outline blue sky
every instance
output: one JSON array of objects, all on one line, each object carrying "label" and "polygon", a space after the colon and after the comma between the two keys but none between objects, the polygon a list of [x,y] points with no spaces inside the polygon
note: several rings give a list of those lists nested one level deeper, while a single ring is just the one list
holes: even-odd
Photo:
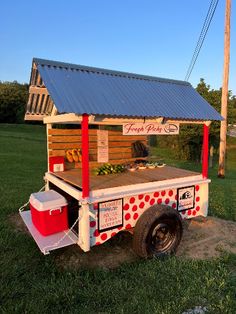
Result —
[{"label": "blue sky", "polygon": [[[183,80],[185,75],[211,0],[171,0],[167,1],[149,0],[56,0],[44,0],[38,1],[20,0],[1,1],[0,18],[0,81],[7,81],[16,80],[20,82],[29,82],[32,57],[36,57],[85,65]],[[222,84],[224,29],[224,22],[225,0],[220,0],[203,47],[189,81],[195,87],[202,76],[212,88],[219,88]],[[236,34],[236,21],[231,20],[231,56],[230,89],[236,94],[235,74],[236,64],[236,46],[235,42]],[[232,18],[235,10],[233,2],[232,11]]]}]

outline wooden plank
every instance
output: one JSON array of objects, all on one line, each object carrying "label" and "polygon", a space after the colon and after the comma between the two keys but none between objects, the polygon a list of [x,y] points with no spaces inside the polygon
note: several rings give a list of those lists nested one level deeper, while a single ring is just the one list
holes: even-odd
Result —
[{"label": "wooden plank", "polygon": [[123,153],[127,153],[131,154],[132,152],[132,151],[131,147],[109,147],[109,153],[120,153],[118,154]]},{"label": "wooden plank", "polygon": [[[71,143],[81,144],[81,137],[76,135],[74,136],[49,136],[49,143]],[[120,142],[118,141],[109,141],[109,148],[112,147],[131,147],[133,142],[131,141]],[[92,147],[92,148],[97,147],[97,141],[94,140],[94,138],[90,139],[90,141],[89,146]],[[145,140],[144,142],[143,140],[142,143],[146,144]],[[55,148],[56,148],[60,146],[55,146]]]},{"label": "wooden plank", "polygon": [[[54,150],[60,150],[60,149],[64,150],[78,148],[76,149],[81,148],[81,143],[49,143],[48,146],[49,149]],[[126,153],[132,153],[132,151],[131,147],[109,147],[109,153],[119,153],[117,154]],[[90,148],[90,152],[93,153],[97,153],[97,145],[95,145],[91,143]]]},{"label": "wooden plank", "polygon": [[54,150],[60,149],[64,149],[64,150],[66,149],[81,148],[81,142],[79,143],[49,143],[49,148],[52,149],[56,149]]},{"label": "wooden plank", "polygon": [[[122,159],[111,160],[110,163],[113,164],[126,164],[134,162],[137,158],[127,158],[129,159],[125,159],[125,161]],[[70,163],[66,161],[65,165],[65,169],[67,170],[74,169],[81,169],[82,165],[81,163]],[[95,168],[97,168],[104,164],[103,162],[91,161],[90,159],[89,163],[90,167],[91,170]],[[141,159],[145,159],[147,158],[143,158]]]},{"label": "wooden plank", "polygon": [[[81,136],[77,135],[64,136],[60,136],[50,135],[49,137],[49,141],[52,143],[58,143],[62,142],[60,143],[77,142],[81,142]],[[90,143],[95,142],[97,143],[97,137],[93,136],[91,136],[90,135],[89,140]]]},{"label": "wooden plank", "polygon": [[[140,170],[133,172],[126,172],[119,174],[115,174],[100,176],[96,176],[90,173],[90,182],[91,190],[96,190],[109,188],[129,185],[134,184],[152,182],[161,181],[169,179],[174,179],[178,178],[194,176],[200,174],[195,172],[168,166],[164,166],[166,167],[153,169]],[[81,188],[81,169],[72,169],[64,172],[55,173],[55,177],[56,176],[66,181],[73,185],[77,186]],[[168,173],[168,176],[165,174]]]},{"label": "wooden plank", "polygon": [[143,141],[147,141],[147,137],[145,136],[131,136],[115,135],[109,135],[109,141],[119,141],[121,142],[130,141],[134,142],[138,140]]},{"label": "wooden plank", "polygon": [[[54,128],[50,134],[53,135],[67,135],[76,134],[81,135],[81,129],[58,129]],[[117,135],[122,135],[122,132],[120,131],[116,131],[108,130],[109,134],[114,135],[119,134]],[[89,134],[93,135],[97,135],[97,133],[98,129],[89,129]]]},{"label": "wooden plank", "polygon": [[[108,134],[109,138],[110,139],[114,140],[115,139],[119,141],[125,141],[129,140],[133,141],[138,140],[147,140],[147,136],[143,135],[127,136],[123,136],[121,131],[112,131],[108,130]],[[51,129],[49,135],[81,135],[81,129]],[[90,135],[92,135],[96,136],[97,134],[97,130],[95,129],[90,129],[89,132]]]},{"label": "wooden plank", "polygon": [[49,156],[65,156],[65,150],[50,150],[49,152]]},{"label": "wooden plank", "polygon": [[48,93],[47,88],[43,87],[31,86],[29,88],[29,93],[34,94],[43,94],[48,95]]},{"label": "wooden plank", "polygon": [[[50,148],[53,149],[64,149],[70,146],[72,148],[74,148],[75,145],[77,148],[78,144],[81,149],[81,142],[67,142],[61,143],[53,142],[55,143],[49,142],[50,144]],[[91,142],[89,146],[91,148],[97,148],[97,143],[95,142]]]},{"label": "wooden plank", "polygon": [[57,143],[58,141],[58,143],[62,142],[60,143],[71,142],[81,142],[81,135],[50,135],[49,137],[49,141],[53,143]]},{"label": "wooden plank", "polygon": [[49,135],[81,135],[81,130],[79,129],[51,129]]},{"label": "wooden plank", "polygon": [[121,154],[117,153],[113,154],[109,153],[109,161],[115,160],[118,159],[123,159],[123,161],[124,163],[127,158],[132,158],[132,155],[129,153],[119,153]]}]

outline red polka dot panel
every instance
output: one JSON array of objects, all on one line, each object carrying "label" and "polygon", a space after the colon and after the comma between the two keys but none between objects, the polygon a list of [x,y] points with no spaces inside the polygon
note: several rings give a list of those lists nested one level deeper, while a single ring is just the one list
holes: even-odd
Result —
[{"label": "red polka dot panel", "polygon": [[145,204],[146,203],[142,202],[139,204],[139,208],[142,208],[140,209],[144,208]]},{"label": "red polka dot panel", "polygon": [[108,234],[104,233],[101,235],[101,238],[104,242],[107,238],[107,235]]},{"label": "red polka dot panel", "polygon": [[133,204],[135,202],[135,198],[133,197],[131,197],[130,200],[130,204]]},{"label": "red polka dot panel", "polygon": [[90,221],[90,227],[93,228],[96,226],[96,221]]},{"label": "red polka dot panel", "polygon": [[161,204],[162,203],[162,199],[160,197],[157,201],[158,204]]},{"label": "red polka dot panel", "polygon": [[[141,215],[150,207],[155,205],[155,204],[159,205],[163,204],[164,205],[169,206],[176,210],[177,206],[177,189],[165,189],[167,190],[153,191],[153,192],[134,195],[128,197],[124,197],[123,202],[123,217],[121,217],[123,221],[124,225],[119,227],[112,228],[101,232],[97,229],[98,223],[96,219],[91,218],[90,225],[90,231],[91,245],[96,245],[101,244],[117,234],[119,231],[133,228],[136,224]],[[179,213],[183,219],[191,218],[191,217],[199,215],[200,211],[200,207],[203,201],[203,196],[199,195],[199,191],[200,189],[199,185],[195,185],[195,208],[185,210]],[[94,205],[94,212],[96,216],[95,206]]]},{"label": "red polka dot panel", "polygon": [[94,236],[97,237],[101,234],[99,232],[97,228],[94,232]]},{"label": "red polka dot panel", "polygon": [[129,220],[131,216],[128,212],[125,216],[125,220]]},{"label": "red polka dot panel", "polygon": [[153,198],[150,200],[150,204],[151,206],[154,205],[155,201],[155,199]]},{"label": "red polka dot panel", "polygon": [[98,203],[94,203],[93,205],[93,209],[96,210],[98,209]]},{"label": "red polka dot panel", "polygon": [[136,213],[133,215],[133,219],[136,220],[138,217],[139,216],[138,213]]},{"label": "red polka dot panel", "polygon": [[126,203],[123,208],[124,210],[128,210],[130,206],[128,206],[130,205]]},{"label": "red polka dot panel", "polygon": [[125,229],[131,229],[132,228],[131,224],[127,224],[125,227]]}]

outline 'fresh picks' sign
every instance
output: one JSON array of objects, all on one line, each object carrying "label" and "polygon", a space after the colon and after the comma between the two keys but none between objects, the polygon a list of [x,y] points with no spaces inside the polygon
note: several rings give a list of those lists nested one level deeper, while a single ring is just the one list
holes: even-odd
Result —
[{"label": "'fresh picks' sign", "polygon": [[123,124],[123,135],[174,135],[179,134],[179,124],[175,123],[168,123],[164,124],[154,123],[125,123],[127,124]]}]

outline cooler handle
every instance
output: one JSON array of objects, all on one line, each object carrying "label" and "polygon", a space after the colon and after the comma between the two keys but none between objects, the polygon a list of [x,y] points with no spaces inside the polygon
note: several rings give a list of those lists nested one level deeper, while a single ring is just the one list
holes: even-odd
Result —
[{"label": "cooler handle", "polygon": [[54,208],[56,209],[52,209],[49,211],[49,215],[57,215],[62,213],[62,209],[60,208]]}]

